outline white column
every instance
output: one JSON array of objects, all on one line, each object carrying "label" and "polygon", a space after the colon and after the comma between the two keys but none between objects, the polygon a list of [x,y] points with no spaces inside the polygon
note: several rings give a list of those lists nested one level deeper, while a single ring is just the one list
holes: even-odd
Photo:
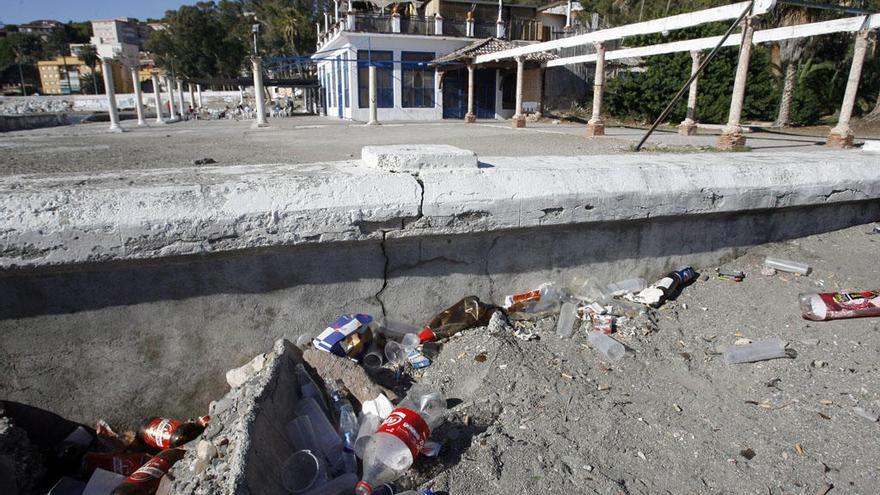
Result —
[{"label": "white column", "polygon": [[177,121],[178,117],[176,112],[176,108],[174,92],[173,82],[170,77],[166,76],[165,81],[169,96],[169,113],[170,111],[169,121]]},{"label": "white column", "polygon": [[475,37],[475,23],[472,12],[468,11],[466,22],[466,37]]},{"label": "white column", "polygon": [[326,12],[324,12],[324,32],[328,34],[328,36],[330,31],[329,20],[329,14]]},{"label": "white column", "polygon": [[401,33],[401,18],[399,13],[395,12],[391,14],[392,29],[392,33]]},{"label": "white column", "polygon": [[434,29],[435,33],[434,34],[439,36],[443,34],[443,17],[438,13],[436,13],[434,19]]},{"label": "white column", "polygon": [[468,72],[467,105],[467,112],[465,116],[465,121],[468,123],[473,123],[476,121],[475,110],[474,92],[475,76],[475,66],[472,64],[468,64],[467,67]]},{"label": "white column", "polygon": [[[689,92],[687,104],[686,118],[679,124],[679,134],[686,136],[695,135],[697,130],[695,119],[695,110],[698,92],[698,78],[695,78],[689,86]],[[701,53],[698,49],[690,52],[692,60],[691,76],[697,73],[701,62]]]},{"label": "white column", "polygon": [[719,138],[718,148],[724,150],[744,145],[746,141],[740,125],[741,116],[744,100],[753,35],[753,20],[750,16],[743,20],[742,36],[737,69],[734,84],[728,121]]},{"label": "white column", "polygon": [[189,94],[190,98],[190,104],[191,106],[194,110],[198,108],[196,101],[195,93],[194,91],[194,87],[192,83],[188,83]]},{"label": "white column", "polygon": [[347,13],[346,18],[347,30],[352,31],[356,30],[356,15],[354,11],[350,10]]},{"label": "white column", "polygon": [[566,11],[566,21],[564,27],[565,30],[569,30],[571,26],[572,3],[572,0],[568,0],[567,2]]},{"label": "white column", "polygon": [[499,18],[496,22],[496,38],[502,39],[504,38],[506,33],[505,24],[503,20]]},{"label": "white column", "polygon": [[604,136],[604,120],[602,116],[602,110],[604,94],[605,70],[605,54],[606,48],[604,42],[594,42],[597,56],[594,81],[593,105],[591,118],[588,122],[587,133],[587,137]]},{"label": "white column", "polygon": [[849,124],[856,98],[867,46],[868,38],[870,32],[865,30],[857,33],[855,41],[852,63],[842,104],[837,125],[831,130],[827,140],[827,145],[842,148],[853,146],[854,134]]},{"label": "white column", "polygon": [[368,69],[369,78],[369,118],[368,125],[375,125],[379,124],[377,116],[377,71],[375,66],[371,65]]},{"label": "white column", "polygon": [[154,97],[156,108],[156,123],[160,124],[164,124],[165,122],[163,115],[162,104],[161,92],[159,78],[157,74],[153,73],[151,77],[154,91]]},{"label": "white column", "polygon": [[101,59],[103,78],[105,86],[105,91],[108,101],[110,123],[109,132],[122,132],[123,130],[119,124],[119,119],[115,95],[114,80],[112,70],[111,59]]},{"label": "white column", "polygon": [[535,120],[540,120],[543,116],[543,89],[545,68],[539,68],[537,72],[537,81],[536,85],[537,93],[537,106],[536,111],[534,116]]},{"label": "white column", "polygon": [[145,126],[147,125],[145,120],[143,104],[143,97],[139,77],[139,67],[134,65],[131,69],[134,90],[136,98],[135,102],[138,121],[137,126]]},{"label": "white column", "polygon": [[200,109],[203,107],[202,90],[201,86],[202,85],[198,84],[196,86],[197,94],[198,108]]},{"label": "white column", "polygon": [[334,24],[338,23],[339,21],[339,2],[338,0],[334,0]]},{"label": "white column", "polygon": [[176,81],[177,91],[180,99],[179,102],[179,112],[182,119],[186,115],[185,94],[183,90],[182,81],[178,79]]},{"label": "white column", "polygon": [[257,120],[254,125],[254,127],[267,127],[266,114],[264,95],[264,90],[262,76],[261,58],[257,57],[252,57],[254,82],[255,98],[257,114]]},{"label": "white column", "polygon": [[521,128],[526,126],[525,118],[522,113],[523,97],[524,60],[524,57],[520,56],[515,58],[517,63],[516,82],[515,105],[515,113],[512,119],[512,126],[515,128]]}]

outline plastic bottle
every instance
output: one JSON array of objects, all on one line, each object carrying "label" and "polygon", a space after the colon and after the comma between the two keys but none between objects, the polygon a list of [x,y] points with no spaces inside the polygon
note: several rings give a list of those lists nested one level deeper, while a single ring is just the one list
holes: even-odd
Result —
[{"label": "plastic bottle", "polygon": [[769,340],[751,343],[751,344],[739,346],[730,346],[724,349],[724,360],[729,364],[734,364],[759,361],[772,359],[786,357],[785,347],[785,343],[777,338]]},{"label": "plastic bottle", "polygon": [[466,329],[474,327],[487,325],[492,315],[497,308],[493,305],[481,302],[477,296],[466,296],[458,302],[434,316],[418,335],[421,342],[433,341],[449,337]]},{"label": "plastic bottle", "polygon": [[330,391],[330,395],[339,424],[339,432],[343,442],[342,463],[343,471],[349,473],[357,473],[357,461],[354,450],[354,447],[359,427],[357,418],[352,405],[348,397],[348,392],[340,380],[334,381],[327,381],[327,387]]},{"label": "plastic bottle", "polygon": [[773,268],[779,271],[794,273],[802,275],[807,275],[811,272],[811,267],[804,263],[772,257],[767,257],[765,260],[765,266]]},{"label": "plastic bottle", "polygon": [[663,304],[667,299],[696,278],[696,273],[692,267],[685,267],[671,272],[647,288],[639,292],[637,295],[633,296],[633,300],[640,303],[657,307]]},{"label": "plastic bottle", "polygon": [[353,473],[345,473],[302,494],[303,495],[350,495],[357,480],[357,475]]},{"label": "plastic bottle", "polygon": [[411,388],[407,396],[382,423],[365,448],[363,463],[363,474],[355,489],[356,495],[372,495],[374,487],[395,480],[410,467],[433,429],[443,421],[447,402],[441,392],[419,385]]},{"label": "plastic bottle", "polygon": [[166,418],[156,417],[149,417],[141,425],[138,432],[138,436],[143,442],[152,447],[159,449],[169,449],[181,446],[199,436],[205,429],[206,425],[202,423],[193,421],[189,422],[181,422]]},{"label": "plastic bottle", "polygon": [[830,293],[803,293],[799,295],[799,299],[802,315],[806,319],[818,321],[859,317],[880,316],[880,290],[873,291],[850,291]]},{"label": "plastic bottle", "polygon": [[306,369],[302,363],[298,363],[295,368],[297,379],[300,386],[300,390],[302,398],[313,398],[326,413],[328,410],[323,393]]},{"label": "plastic bottle", "polygon": [[185,452],[183,449],[176,448],[164,450],[152,458],[145,464],[127,478],[111,492],[111,495],[151,495],[155,493],[162,478],[171,468],[174,464],[184,456]]},{"label": "plastic bottle", "polygon": [[557,336],[564,339],[570,338],[573,332],[574,323],[576,318],[576,314],[577,308],[575,304],[570,302],[566,302],[562,306],[560,310],[557,326]]},{"label": "plastic bottle", "polygon": [[604,356],[611,361],[619,361],[625,354],[625,347],[614,339],[599,331],[590,331],[587,333],[589,342]]},{"label": "plastic bottle", "polygon": [[639,277],[616,282],[607,285],[603,290],[603,294],[607,297],[614,297],[621,296],[627,293],[637,293],[643,290],[647,287],[647,281],[643,278]]}]

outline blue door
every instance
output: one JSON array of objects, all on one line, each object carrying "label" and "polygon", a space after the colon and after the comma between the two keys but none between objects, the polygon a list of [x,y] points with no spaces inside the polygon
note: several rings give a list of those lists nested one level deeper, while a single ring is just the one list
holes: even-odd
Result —
[{"label": "blue door", "polygon": [[[443,78],[443,118],[456,119],[463,119],[467,111],[467,69],[446,72]],[[476,116],[481,119],[495,119],[495,69],[476,69],[475,74],[474,96]]]}]

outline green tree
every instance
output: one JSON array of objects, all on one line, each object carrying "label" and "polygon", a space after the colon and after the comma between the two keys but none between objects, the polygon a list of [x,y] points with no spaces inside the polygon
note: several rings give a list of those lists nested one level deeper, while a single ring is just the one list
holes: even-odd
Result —
[{"label": "green tree", "polygon": [[64,27],[53,30],[45,43],[46,49],[51,56],[56,57],[61,57],[63,62],[63,70],[67,86],[69,92],[72,87],[70,81],[69,71],[67,67],[67,59],[70,55],[70,32]]},{"label": "green tree", "polygon": [[153,32],[146,44],[146,49],[154,54],[157,64],[165,69],[186,78],[207,77],[238,77],[247,56],[248,25],[242,14],[241,4],[224,0],[218,3],[210,2],[200,2],[193,6],[183,5],[178,10],[166,12],[165,21],[166,28]]},{"label": "green tree", "polygon": [[[42,51],[42,47],[40,37],[28,34],[15,32],[9,34],[4,38],[0,39],[0,73],[7,74],[13,73],[13,79],[16,75],[21,88],[22,95],[27,95],[25,77],[25,73],[32,75],[36,72],[33,67],[34,62],[38,59]],[[16,66],[18,70],[10,70]]]}]

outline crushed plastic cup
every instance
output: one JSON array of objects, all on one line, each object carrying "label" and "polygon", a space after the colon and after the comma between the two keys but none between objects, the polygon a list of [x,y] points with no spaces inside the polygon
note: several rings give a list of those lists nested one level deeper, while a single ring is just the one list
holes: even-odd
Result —
[{"label": "crushed plastic cup", "polygon": [[766,266],[780,271],[799,274],[802,275],[808,275],[812,268],[807,264],[795,261],[782,259],[779,258],[767,257],[764,264]]},{"label": "crushed plastic cup", "polygon": [[327,480],[327,469],[322,457],[309,450],[298,450],[286,459],[281,470],[282,485],[290,492],[296,494],[302,494],[314,489],[321,487]]},{"label": "crushed plastic cup", "polygon": [[624,346],[612,338],[601,332],[595,331],[588,331],[588,341],[606,358],[611,361],[619,361],[625,354],[625,350]]},{"label": "crushed plastic cup", "polygon": [[560,310],[557,326],[557,336],[564,339],[570,338],[573,332],[574,323],[576,319],[577,307],[573,302],[565,302],[562,306]]},{"label": "crushed plastic cup", "polygon": [[294,419],[287,424],[287,430],[288,438],[296,449],[303,450],[307,450],[315,452],[321,452],[321,445],[318,441],[311,420],[308,416],[303,415]]},{"label": "crushed plastic cup", "polygon": [[769,340],[756,342],[746,345],[738,346],[734,345],[725,348],[723,353],[726,364],[736,364],[760,361],[786,357],[785,344],[782,340],[775,338]]}]

